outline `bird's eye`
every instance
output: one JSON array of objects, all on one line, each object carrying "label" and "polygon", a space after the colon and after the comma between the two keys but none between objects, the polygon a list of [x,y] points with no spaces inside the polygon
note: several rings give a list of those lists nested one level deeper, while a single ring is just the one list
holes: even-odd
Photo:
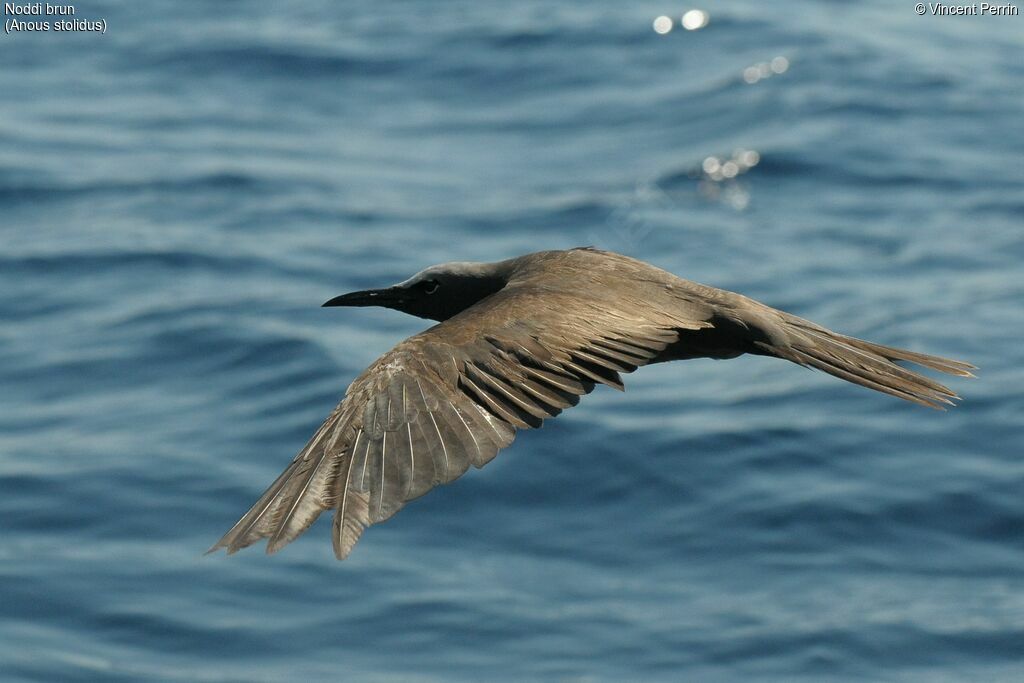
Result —
[{"label": "bird's eye", "polygon": [[425,293],[429,294],[433,294],[438,290],[439,286],[439,282],[436,280],[429,280],[424,283],[424,289]]}]

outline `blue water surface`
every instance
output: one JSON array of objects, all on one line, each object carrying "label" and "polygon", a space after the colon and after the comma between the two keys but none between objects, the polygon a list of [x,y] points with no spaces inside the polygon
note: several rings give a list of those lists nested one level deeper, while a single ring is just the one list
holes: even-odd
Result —
[{"label": "blue water surface", "polygon": [[[1024,59],[1024,17],[918,17],[911,2],[708,2],[709,24],[693,32],[678,26],[686,5],[648,2],[139,2],[90,0],[75,4],[78,19],[106,18],[107,34],[0,34],[0,679],[9,681],[1024,681]],[[646,369],[628,377],[626,395],[602,388],[539,432],[526,433],[486,468],[411,504],[391,521],[368,530],[348,561],[336,563],[324,520],[280,554],[202,555],[286,465],[361,370],[425,322],[390,311],[318,308],[336,293],[395,282],[434,262],[501,259],[531,251],[589,244],[627,253],[689,278],[738,291],[855,336],[971,361],[981,367],[977,380],[951,379],[963,405],[945,413],[910,405],[774,359],[701,360]],[[666,36],[651,29],[660,13],[676,21]]]}]

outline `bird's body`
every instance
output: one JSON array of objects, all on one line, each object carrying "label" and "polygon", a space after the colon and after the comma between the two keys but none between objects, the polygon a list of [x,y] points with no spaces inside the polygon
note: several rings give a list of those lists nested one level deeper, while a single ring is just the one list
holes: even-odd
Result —
[{"label": "bird's body", "polygon": [[537,427],[601,383],[622,389],[620,374],[651,363],[701,357],[730,358],[746,353],[779,357],[903,399],[934,407],[949,404],[956,394],[940,384],[892,362],[908,361],[949,374],[969,376],[970,364],[865,342],[838,334],[738,294],[690,282],[635,259],[591,248],[535,253],[492,264],[455,263],[432,267],[393,287],[337,297],[324,305],[382,305],[441,322],[406,340],[381,357],[350,385],[345,397],[294,460],[246,515],[213,547],[233,552],[266,537],[272,553],[302,533],[324,510],[334,509],[334,550],[339,559],[345,558],[366,526],[389,518],[408,501],[463,474],[470,464],[481,467],[512,442],[516,429]]}]

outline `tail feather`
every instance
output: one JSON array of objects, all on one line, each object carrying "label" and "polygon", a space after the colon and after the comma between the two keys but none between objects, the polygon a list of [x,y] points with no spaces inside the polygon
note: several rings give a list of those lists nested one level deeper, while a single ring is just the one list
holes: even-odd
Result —
[{"label": "tail feather", "polygon": [[972,377],[970,370],[976,368],[969,363],[877,344],[839,334],[795,316],[779,312],[781,316],[781,333],[766,335],[767,341],[754,341],[755,345],[765,353],[786,359],[807,367],[815,368],[850,382],[909,401],[941,410],[948,405],[954,405],[959,396],[943,384],[898,365],[895,361],[905,361],[952,375]]},{"label": "tail feather", "polygon": [[843,337],[847,342],[859,347],[879,354],[891,360],[901,360],[910,362],[942,372],[953,375],[964,377],[975,377],[971,370],[978,369],[974,365],[964,362],[877,344],[849,337]]}]

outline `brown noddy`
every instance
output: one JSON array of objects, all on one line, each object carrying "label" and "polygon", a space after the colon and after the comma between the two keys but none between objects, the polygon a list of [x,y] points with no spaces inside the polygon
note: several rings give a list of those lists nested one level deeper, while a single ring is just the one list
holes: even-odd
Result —
[{"label": "brown noddy", "polygon": [[653,363],[702,357],[726,359],[746,353],[781,358],[902,399],[935,408],[951,405],[957,394],[941,384],[895,363],[900,360],[952,375],[970,377],[971,364],[848,337],[736,293],[691,282],[643,262],[621,255],[589,248],[534,253],[495,263],[449,263],[427,268],[406,281],[387,288],[350,293],[329,300],[323,306],[382,306],[440,322],[386,352],[349,386],[343,399],[296,457],[244,516],[212,547],[232,553],[266,537],[268,554],[275,552],[305,531],[324,510],[334,510],[333,543],[336,557],[345,559],[366,527],[389,518],[411,500],[462,475],[471,464],[481,468],[512,442],[517,429],[536,428],[602,383],[622,390],[620,375]]}]

